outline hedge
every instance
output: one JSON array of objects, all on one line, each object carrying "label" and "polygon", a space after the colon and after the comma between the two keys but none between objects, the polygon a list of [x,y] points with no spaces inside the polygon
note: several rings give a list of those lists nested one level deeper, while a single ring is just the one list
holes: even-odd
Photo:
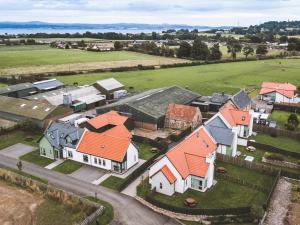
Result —
[{"label": "hedge", "polygon": [[177,213],[181,213],[191,215],[229,215],[227,214],[234,215],[238,215],[247,214],[251,213],[251,208],[250,206],[246,207],[228,208],[206,208],[202,209],[198,208],[186,208],[174,206],[161,202],[157,200],[153,197],[153,192],[145,197],[145,200],[150,203],[160,208],[171,211]]}]

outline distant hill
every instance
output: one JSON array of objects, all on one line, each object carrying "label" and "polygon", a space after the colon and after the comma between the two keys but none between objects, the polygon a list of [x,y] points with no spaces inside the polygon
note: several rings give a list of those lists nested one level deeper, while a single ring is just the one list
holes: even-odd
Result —
[{"label": "distant hill", "polygon": [[233,26],[222,26],[218,27],[206,26],[193,26],[182,24],[156,24],[124,23],[102,24],[95,24],[73,23],[49,23],[37,21],[33,21],[29,22],[0,22],[0,29],[58,29],[72,29],[87,30],[100,29],[123,30],[152,30],[183,29],[197,29],[201,30],[220,29],[229,29]]}]

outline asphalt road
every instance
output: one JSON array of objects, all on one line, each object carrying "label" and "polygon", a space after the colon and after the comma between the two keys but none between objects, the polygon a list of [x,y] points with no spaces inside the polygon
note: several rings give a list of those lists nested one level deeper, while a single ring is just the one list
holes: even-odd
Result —
[{"label": "asphalt road", "polygon": [[[113,191],[104,187],[98,186],[85,182],[78,180],[75,178],[50,170],[45,169],[24,161],[23,162],[23,171],[39,177],[48,180],[49,184],[62,189],[79,195],[86,196],[88,195],[93,196],[97,193],[98,198],[102,199],[107,202],[111,203],[114,208],[115,212],[115,219],[118,224],[129,225],[179,225],[179,223],[173,219],[157,213],[145,206],[140,203],[135,199],[118,192]],[[17,160],[0,154],[0,167],[5,167],[16,168]]]}]

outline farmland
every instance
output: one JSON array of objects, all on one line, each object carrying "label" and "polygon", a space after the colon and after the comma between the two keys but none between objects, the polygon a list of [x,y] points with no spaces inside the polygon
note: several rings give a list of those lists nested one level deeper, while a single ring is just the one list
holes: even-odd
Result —
[{"label": "farmland", "polygon": [[133,86],[136,91],[138,91],[172,85],[179,85],[190,89],[203,95],[210,94],[214,92],[220,92],[233,93],[237,91],[241,88],[252,89],[258,89],[261,82],[265,81],[286,82],[290,82],[296,85],[300,85],[300,59],[275,59],[277,60],[254,61],[205,65],[199,66],[143,71],[120,72],[112,73],[102,73],[67,76],[56,77],[67,84],[73,84],[73,82],[77,82],[80,84],[89,84],[104,78],[113,77],[119,80],[128,87]]},{"label": "farmland", "polygon": [[75,70],[81,70],[98,69],[131,66],[136,66],[140,64],[145,65],[154,65],[167,64],[177,62],[182,62],[183,60],[161,57],[153,56],[139,53],[124,51],[100,52],[94,52],[72,49],[67,50],[52,48],[48,46],[15,46],[11,47],[5,46],[0,46],[0,75],[6,75],[36,73],[51,72]]}]

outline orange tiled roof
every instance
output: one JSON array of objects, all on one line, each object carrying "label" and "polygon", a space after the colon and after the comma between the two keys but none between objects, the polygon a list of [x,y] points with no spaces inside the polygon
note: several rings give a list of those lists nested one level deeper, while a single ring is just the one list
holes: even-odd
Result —
[{"label": "orange tiled roof", "polygon": [[243,125],[248,126],[250,123],[250,115],[248,111],[244,111],[240,110],[237,109],[232,106],[229,106],[222,108],[220,111],[221,114],[230,125],[231,126],[233,127],[239,125]]},{"label": "orange tiled roof", "polygon": [[128,117],[121,115],[117,112],[115,111],[111,111],[104,114],[98,116],[88,121],[89,124],[95,128],[98,129],[107,125],[116,125],[114,126],[122,125],[125,123],[128,118]]},{"label": "orange tiled roof", "polygon": [[97,133],[86,130],[83,135],[77,147],[77,151],[83,153],[92,155],[111,160],[115,161],[122,162],[131,141],[131,139],[128,135],[128,133],[124,132],[124,128],[121,126],[117,126],[109,131],[102,133]]},{"label": "orange tiled roof", "polygon": [[186,138],[167,153],[166,152],[166,156],[183,178],[185,178],[189,175],[199,176],[201,177],[205,176],[208,168],[208,164],[206,162],[206,158],[208,155],[216,150],[217,146],[213,139],[208,133],[203,126],[196,130],[189,136]]},{"label": "orange tiled roof", "polygon": [[176,180],[176,178],[173,174],[168,167],[168,166],[165,165],[165,166],[161,168],[161,171],[165,176],[172,185]]},{"label": "orange tiled roof", "polygon": [[170,118],[168,119],[184,120],[189,122],[193,122],[192,121],[195,116],[197,112],[197,107],[188,106],[184,105],[176,104],[169,104],[166,114],[166,117]]},{"label": "orange tiled roof", "polygon": [[296,86],[293,85],[289,83],[285,83],[267,82],[263,82],[261,88],[260,93],[261,95],[273,92],[276,92],[281,94],[289,98],[292,98],[294,95],[296,90]]},{"label": "orange tiled roof", "polygon": [[120,125],[115,127],[114,127],[104,132],[105,135],[117,137],[124,138],[132,138],[132,135],[124,125]]}]

